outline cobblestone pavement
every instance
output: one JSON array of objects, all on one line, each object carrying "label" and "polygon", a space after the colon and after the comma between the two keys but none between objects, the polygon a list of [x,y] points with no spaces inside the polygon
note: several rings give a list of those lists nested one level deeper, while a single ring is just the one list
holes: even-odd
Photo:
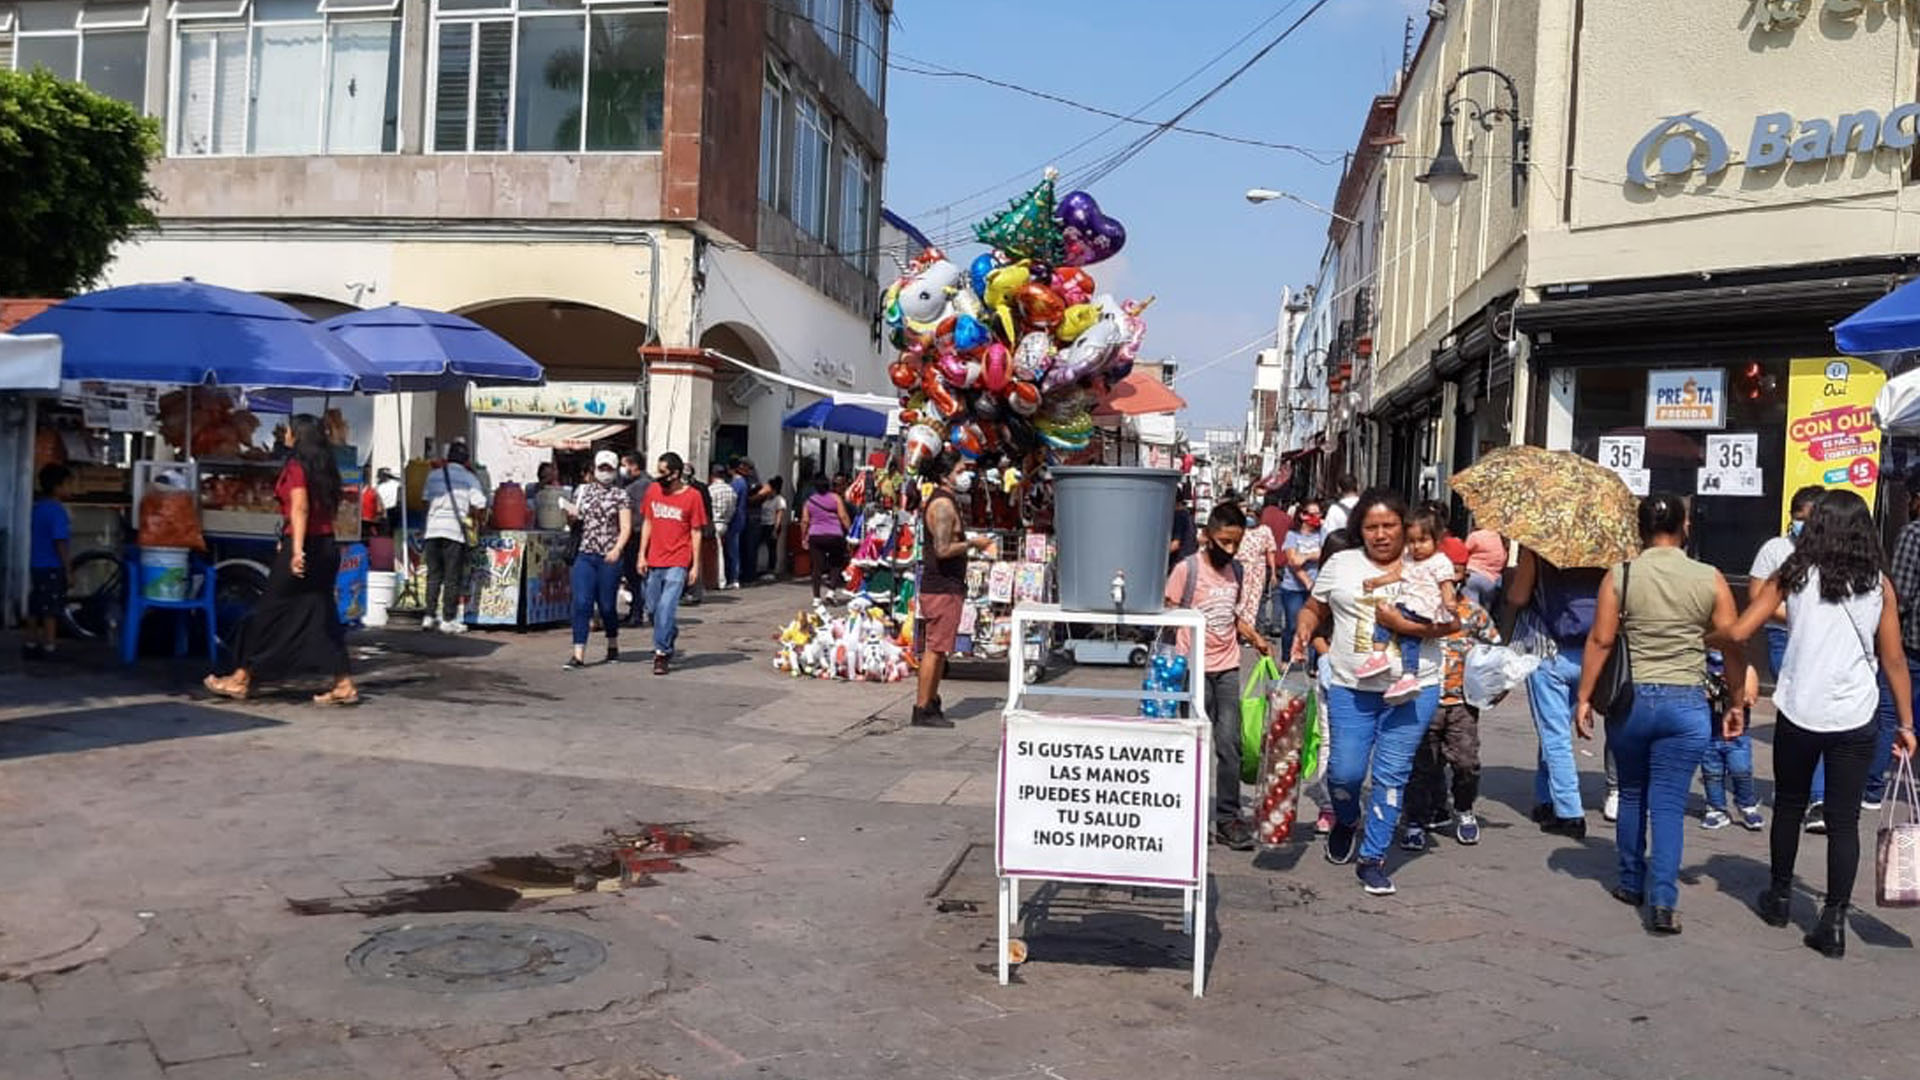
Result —
[{"label": "cobblestone pavement", "polygon": [[[770,632],[803,598],[800,589],[776,585],[718,596],[688,613],[687,662],[663,680],[638,663],[563,673],[564,634],[368,635],[359,642],[369,702],[355,711],[318,712],[295,696],[215,705],[190,692],[199,670],[162,661],[125,674],[105,660],[0,675],[0,1073],[8,1080],[330,1080],[1036,1078],[1196,1077],[1231,1070],[1285,1077],[1914,1077],[1919,1010],[1912,912],[1859,909],[1849,957],[1829,963],[1747,909],[1765,875],[1763,834],[1688,829],[1681,938],[1655,939],[1608,894],[1613,848],[1596,812],[1584,843],[1545,837],[1526,821],[1534,743],[1522,709],[1510,704],[1485,718],[1485,842],[1394,858],[1399,896],[1369,899],[1309,842],[1255,858],[1215,850],[1211,979],[1204,1000],[1191,998],[1177,901],[1113,888],[1042,890],[1023,932],[1034,954],[1008,988],[992,977],[992,786],[999,685],[990,677],[948,684],[953,733],[905,729],[906,687],[792,682],[769,670]],[[296,915],[288,899],[362,898],[498,858],[559,851],[637,822],[684,822],[725,844],[627,892],[565,896],[519,912]],[[480,993],[429,992],[356,975],[346,958],[377,930],[485,921],[579,931],[605,946],[606,963],[568,983]],[[1818,877],[1825,841],[1809,836],[1801,859]],[[1803,891],[1795,918],[1808,924],[1817,900]],[[1598,759],[1588,756],[1590,801],[1598,805]]]}]

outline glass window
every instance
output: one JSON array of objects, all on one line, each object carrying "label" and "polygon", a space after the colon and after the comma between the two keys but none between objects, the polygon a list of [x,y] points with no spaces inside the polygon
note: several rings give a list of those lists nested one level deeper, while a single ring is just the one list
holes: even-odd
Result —
[{"label": "glass window", "polygon": [[763,84],[760,151],[759,198],[768,205],[778,209],[780,202],[783,161],[781,149],[783,144],[782,133],[785,116],[786,87],[777,74],[769,69]]},{"label": "glass window", "polygon": [[42,69],[62,79],[73,80],[78,76],[79,35],[71,34],[55,36],[22,36],[18,38],[15,52],[17,69],[23,71]]},{"label": "glass window", "polygon": [[867,265],[868,225],[871,216],[872,166],[865,154],[849,146],[843,150],[841,171],[839,248],[851,264],[863,268]]},{"label": "glass window", "polygon": [[819,35],[835,52],[839,51],[842,21],[842,6],[846,0],[807,0],[807,17],[811,22]]},{"label": "glass window", "polygon": [[440,0],[437,9],[433,149],[446,152],[511,150],[536,152],[655,151],[662,142],[667,17],[663,5],[649,2],[583,4],[577,0],[503,0],[475,3]]},{"label": "glass window", "polygon": [[396,5],[373,2],[323,4],[320,0],[257,0],[229,19],[203,18],[176,22],[178,69],[175,78],[174,154],[241,154],[275,155],[394,152],[398,147],[400,21]]},{"label": "glass window", "polygon": [[143,30],[107,32],[92,32],[84,35],[81,53],[81,81],[96,91],[139,108],[144,107],[146,86],[147,33]]},{"label": "glass window", "polygon": [[[85,6],[75,0],[50,0],[21,5],[16,19],[7,20],[17,25],[18,38],[4,43],[12,46],[10,66],[22,71],[42,69],[61,78],[81,81],[97,92],[145,109],[147,3],[96,3]],[[0,63],[6,63],[6,51],[0,51]],[[11,38],[11,26],[0,31]]]},{"label": "glass window", "polygon": [[827,186],[831,141],[829,122],[819,104],[804,96],[797,99],[795,110],[795,139],[794,183],[792,217],[796,224],[815,238],[826,239],[826,222]]},{"label": "glass window", "polygon": [[881,103],[885,48],[885,22],[876,0],[854,0],[854,32],[849,37],[849,67],[859,84],[872,101]]}]

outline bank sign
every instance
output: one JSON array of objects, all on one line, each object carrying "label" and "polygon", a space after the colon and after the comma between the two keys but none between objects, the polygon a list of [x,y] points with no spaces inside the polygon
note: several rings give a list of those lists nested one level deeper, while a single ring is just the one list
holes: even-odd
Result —
[{"label": "bank sign", "polygon": [[[1870,109],[1843,114],[1831,120],[1821,117],[1798,119],[1785,111],[1756,116],[1746,137],[1743,164],[1749,169],[1763,169],[1787,163],[1814,163],[1878,149],[1906,150],[1916,146],[1916,118],[1920,118],[1920,103],[1907,103],[1882,114]],[[1696,174],[1704,179],[1721,173],[1733,162],[1730,143],[1718,127],[1693,112],[1664,117],[1633,147],[1626,172],[1631,182],[1648,187]]]}]

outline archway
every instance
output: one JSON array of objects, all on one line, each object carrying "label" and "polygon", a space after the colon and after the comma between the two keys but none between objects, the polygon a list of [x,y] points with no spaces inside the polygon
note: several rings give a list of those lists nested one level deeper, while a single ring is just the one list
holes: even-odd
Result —
[{"label": "archway", "polygon": [[[780,423],[794,396],[790,390],[722,360],[713,369],[711,462],[729,462],[742,458],[752,459],[763,475],[783,475],[788,463],[787,444]],[[755,329],[740,324],[722,323],[704,329],[699,345],[767,371],[779,370],[771,348]]]}]

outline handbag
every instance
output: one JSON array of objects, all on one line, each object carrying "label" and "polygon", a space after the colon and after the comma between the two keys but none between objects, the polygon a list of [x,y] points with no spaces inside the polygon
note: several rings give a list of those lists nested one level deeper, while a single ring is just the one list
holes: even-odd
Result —
[{"label": "handbag", "polygon": [[1876,846],[1876,905],[1882,907],[1920,907],[1920,790],[1910,757],[1899,757]]},{"label": "handbag", "polygon": [[473,548],[478,546],[480,539],[478,529],[472,518],[472,514],[463,507],[450,473],[450,466],[443,463],[442,470],[447,496],[461,527],[462,533],[462,542],[466,547]]},{"label": "handbag", "polygon": [[1590,701],[1594,710],[1609,720],[1621,720],[1631,711],[1634,701],[1634,686],[1629,644],[1626,633],[1626,608],[1628,584],[1630,580],[1631,561],[1622,564],[1619,628],[1614,646],[1601,670]]}]

